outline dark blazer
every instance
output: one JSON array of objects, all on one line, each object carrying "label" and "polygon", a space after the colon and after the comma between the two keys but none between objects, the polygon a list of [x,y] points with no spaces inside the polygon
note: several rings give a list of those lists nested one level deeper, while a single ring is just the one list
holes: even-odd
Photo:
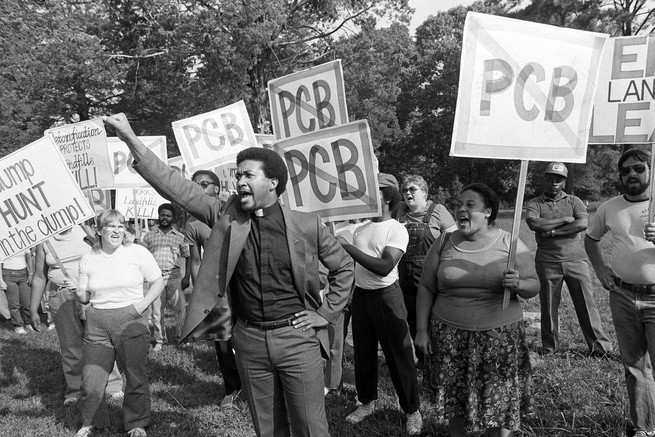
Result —
[{"label": "dark blazer", "polygon": [[[230,339],[233,323],[238,315],[234,314],[229,303],[230,297],[229,283],[249,233],[251,224],[250,214],[241,210],[237,195],[233,195],[223,204],[217,199],[209,196],[194,182],[183,178],[179,173],[166,165],[149,151],[142,160],[133,167],[164,197],[176,203],[213,229],[207,242],[185,319],[181,341],[210,339],[225,340]],[[348,300],[354,276],[354,262],[323,224],[318,215],[293,211],[282,205],[294,283],[306,308],[314,310],[331,323],[335,322]],[[320,294],[319,277],[319,263],[328,268],[329,290],[322,299]],[[316,330],[325,357],[329,350],[327,330],[320,328]]]}]

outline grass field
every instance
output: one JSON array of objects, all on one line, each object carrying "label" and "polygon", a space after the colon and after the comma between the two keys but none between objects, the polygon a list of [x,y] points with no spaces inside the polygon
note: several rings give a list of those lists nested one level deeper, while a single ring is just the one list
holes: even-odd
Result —
[{"label": "grass field", "polygon": [[[534,352],[534,387],[535,415],[526,418],[522,436],[599,436],[616,437],[624,435],[628,413],[625,387],[621,364],[613,359],[589,358],[569,297],[565,291],[560,312],[560,333],[563,351],[542,358],[535,353],[540,345],[538,326],[528,330],[530,347]],[[152,423],[148,435],[155,436],[206,437],[210,436],[243,437],[254,435],[246,405],[222,410],[217,406],[224,393],[212,345],[202,343],[185,348],[165,346],[163,351],[149,357],[149,374],[153,402]],[[63,378],[58,351],[58,341],[54,332],[18,336],[13,333],[9,322],[0,323],[0,437],[45,436],[51,437],[72,436],[82,423],[77,409],[62,406]],[[355,426],[346,424],[344,419],[355,407],[355,400],[352,345],[346,346],[345,388],[343,392],[326,397],[326,406],[331,434],[337,437],[404,436],[404,415],[399,409],[385,366],[381,365],[380,398],[385,407],[372,417]],[[596,301],[604,321],[603,326],[614,343],[615,337],[609,311],[608,295],[592,274],[596,293]],[[444,436],[448,433],[431,418],[431,405],[424,400],[421,407],[425,421],[424,435]],[[111,427],[97,436],[120,436],[120,410],[111,408]],[[523,221],[520,236],[530,248],[535,249],[533,236]],[[526,313],[539,313],[538,297],[523,303]],[[498,225],[508,231],[511,227],[511,213],[500,214]]]}]

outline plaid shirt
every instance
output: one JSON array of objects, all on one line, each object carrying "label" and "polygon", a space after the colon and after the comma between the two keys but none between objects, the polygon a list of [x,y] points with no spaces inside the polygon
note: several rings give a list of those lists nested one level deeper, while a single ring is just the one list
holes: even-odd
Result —
[{"label": "plaid shirt", "polygon": [[189,256],[189,246],[184,241],[184,234],[173,228],[167,233],[162,232],[157,225],[152,231],[147,233],[143,238],[142,243],[153,255],[162,272],[163,275],[167,275],[172,271],[180,268],[180,258],[185,258]]}]

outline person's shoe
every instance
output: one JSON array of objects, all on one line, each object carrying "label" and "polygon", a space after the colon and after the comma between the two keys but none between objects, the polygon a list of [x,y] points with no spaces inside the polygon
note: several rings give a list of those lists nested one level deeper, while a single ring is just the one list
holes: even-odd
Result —
[{"label": "person's shoe", "polygon": [[162,344],[160,343],[156,343],[158,344],[155,344],[152,350],[153,353],[160,352],[163,348]]},{"label": "person's shoe", "polygon": [[346,421],[352,424],[355,424],[360,422],[366,417],[374,413],[376,409],[376,402],[375,400],[366,404],[362,404],[352,413],[346,417]]},{"label": "person's shoe", "polygon": [[237,406],[236,404],[243,401],[242,391],[243,390],[239,389],[227,395],[221,400],[220,404],[220,408],[228,408]]},{"label": "person's shoe", "polygon": [[116,406],[120,407],[123,403],[124,399],[124,393],[123,391],[119,391],[110,394],[106,396],[106,401],[108,405],[112,406]]},{"label": "person's shoe", "polygon": [[27,332],[24,327],[20,326],[14,328],[14,332],[19,335],[27,335]]},{"label": "person's shoe", "polygon": [[421,433],[423,425],[422,414],[417,410],[416,412],[412,413],[406,415],[407,418],[406,429],[409,435],[417,435]]},{"label": "person's shoe", "polygon": [[63,403],[64,406],[67,407],[71,407],[77,405],[79,398],[77,397],[72,397],[70,398],[66,398]]},{"label": "person's shoe", "polygon": [[55,324],[56,323],[52,322],[48,324],[47,331],[54,331],[56,329]]},{"label": "person's shoe", "polygon": [[29,331],[33,332],[35,331],[30,324],[26,324],[28,325],[24,325],[24,329],[29,332]]},{"label": "person's shoe", "polygon": [[128,436],[129,437],[147,437],[147,434],[144,428],[139,427],[130,430],[127,432]]},{"label": "person's shoe", "polygon": [[94,431],[94,427],[92,426],[84,426],[78,430],[74,437],[89,437],[93,436]]}]

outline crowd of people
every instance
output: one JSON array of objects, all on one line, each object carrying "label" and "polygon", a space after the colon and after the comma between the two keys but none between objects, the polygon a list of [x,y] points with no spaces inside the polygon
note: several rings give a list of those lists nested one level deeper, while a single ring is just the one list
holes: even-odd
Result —
[{"label": "crowd of people", "polygon": [[[160,160],[139,141],[122,113],[105,119],[105,123],[131,149],[135,169],[163,196],[192,215],[181,230],[174,225],[176,210],[171,203],[160,205],[157,225],[136,242],[129,238],[127,221],[119,211],[107,210],[97,218],[94,230],[78,225],[1,264],[0,288],[6,291],[10,320],[18,336],[39,328],[44,294],[59,341],[65,384],[64,405],[79,405],[83,424],[75,437],[86,437],[107,426],[107,403],[122,401],[124,428],[130,437],[145,436],[150,420],[150,393],[146,370],[149,345],[156,354],[166,342],[213,341],[226,392],[221,405],[246,399],[257,436],[329,436],[324,395],[341,387],[343,347],[351,320],[357,406],[345,419],[357,425],[378,410],[378,348],[382,349],[409,436],[423,433],[421,395],[432,403],[431,418],[447,425],[452,437],[480,431],[492,436],[511,436],[532,410],[532,371],[520,300],[540,296],[542,355],[559,350],[558,315],[562,286],[566,282],[590,356],[607,356],[613,349],[595,304],[587,255],[603,287],[610,291],[610,305],[626,382],[635,437],[655,436],[655,384],[650,358],[655,351],[655,335],[650,316],[655,309],[655,224],[648,221],[650,154],[631,148],[618,161],[619,179],[625,193],[602,204],[591,220],[582,201],[564,191],[569,169],[562,163],[549,163],[544,170],[544,192],[527,203],[527,226],[536,233],[536,259],[524,243],[496,226],[500,200],[494,191],[480,182],[463,186],[452,215],[444,206],[429,200],[428,185],[420,175],[407,175],[400,184],[392,174],[378,173],[381,216],[327,228],[316,215],[293,211],[278,201],[289,180],[285,162],[274,151],[262,148],[245,149],[237,155],[237,192],[221,202],[218,176],[204,169],[186,179]],[[167,339],[162,312],[169,301],[175,314],[174,339]],[[599,243],[608,232],[611,239],[611,259],[606,261]],[[192,283],[193,289],[187,306],[183,290]]]}]

